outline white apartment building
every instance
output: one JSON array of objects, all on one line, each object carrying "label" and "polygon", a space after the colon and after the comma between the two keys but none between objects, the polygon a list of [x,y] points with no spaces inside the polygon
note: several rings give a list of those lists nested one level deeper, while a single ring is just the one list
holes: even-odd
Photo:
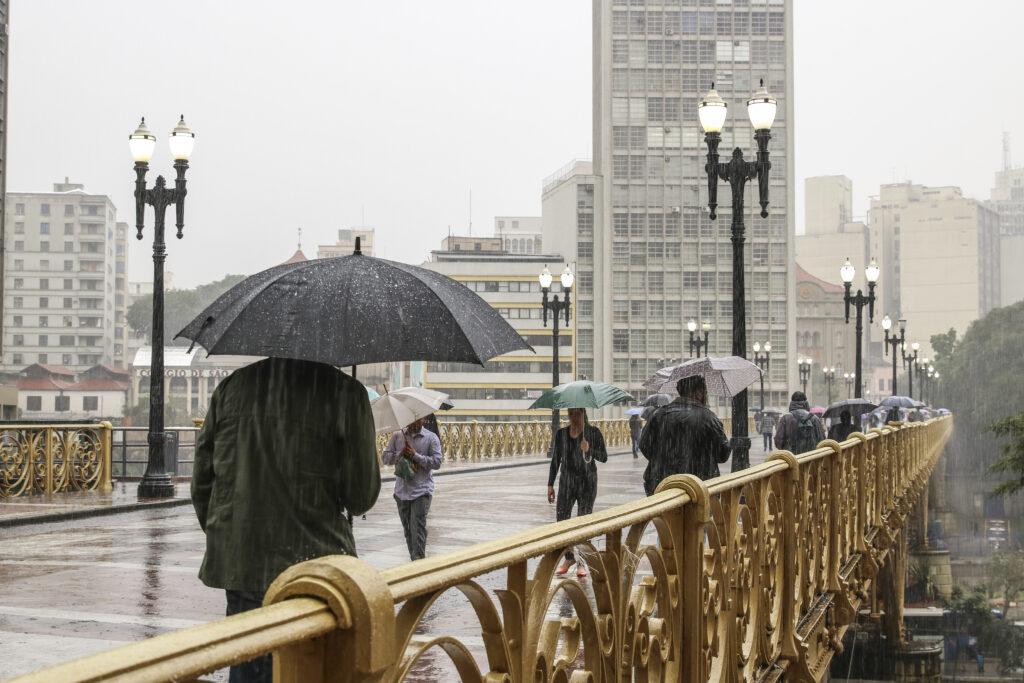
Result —
[{"label": "white apartment building", "polygon": [[543,230],[541,217],[511,216],[495,216],[494,237],[502,239],[503,249],[507,252],[515,254],[543,254]]},{"label": "white apartment building", "polygon": [[116,220],[115,208],[108,196],[88,194],[82,185],[66,182],[54,184],[52,192],[8,193],[5,210],[6,242],[3,369],[16,372],[30,364],[59,365],[79,372],[101,363],[121,367],[126,366],[127,242],[128,224]]},{"label": "white apartment building", "polygon": [[991,191],[988,205],[998,213],[1000,227],[1001,283],[1001,305],[1008,305],[1024,300],[1024,268],[1020,267],[1024,259],[1024,167],[1012,167],[1009,155],[1009,139],[1007,133],[1004,137],[1004,168],[995,175],[995,185]]},{"label": "white apartment building", "polygon": [[[761,79],[780,105],[771,134],[770,217],[761,219],[755,185],[748,185],[746,204],[748,342],[771,339],[774,360],[768,385],[781,396],[795,385],[793,244],[794,224],[793,151],[792,0],[699,3],[693,0],[674,5],[644,0],[596,0],[594,4],[594,183],[592,236],[577,238],[580,312],[578,327],[581,347],[593,337],[592,352],[579,351],[580,365],[593,364],[593,378],[617,383],[636,395],[662,357],[686,356],[685,323],[690,319],[712,325],[711,354],[731,354],[732,290],[729,187],[719,183],[719,217],[713,222],[707,212],[706,149],[698,119],[698,101],[714,84],[730,109],[720,148],[726,160],[732,147],[740,146],[750,160],[756,148],[745,105]],[[548,240],[549,226],[544,222],[546,250],[562,250]]]},{"label": "white apartment building", "polygon": [[[445,413],[446,419],[461,420],[468,419],[491,420],[510,415],[545,417],[551,414],[548,410],[531,411],[526,408],[552,383],[552,331],[550,317],[547,327],[543,326],[540,288],[538,276],[546,264],[556,276],[551,294],[562,294],[557,275],[565,265],[559,255],[513,254],[504,252],[501,238],[455,237],[445,238],[441,250],[432,251],[431,260],[422,266],[446,275],[464,284],[497,309],[534,349],[517,351],[494,358],[482,366],[462,363],[428,362],[422,364],[423,376],[410,381],[450,395],[455,408]],[[560,327],[559,358],[560,382],[568,382],[576,378],[573,349],[575,309],[567,326],[562,319]]]}]

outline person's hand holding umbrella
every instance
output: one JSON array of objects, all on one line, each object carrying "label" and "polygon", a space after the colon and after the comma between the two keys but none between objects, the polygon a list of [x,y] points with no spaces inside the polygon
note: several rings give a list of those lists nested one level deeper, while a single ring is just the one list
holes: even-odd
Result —
[{"label": "person's hand holding umbrella", "polygon": [[555,501],[555,491],[553,486],[547,486],[547,496],[549,504],[553,504]]}]

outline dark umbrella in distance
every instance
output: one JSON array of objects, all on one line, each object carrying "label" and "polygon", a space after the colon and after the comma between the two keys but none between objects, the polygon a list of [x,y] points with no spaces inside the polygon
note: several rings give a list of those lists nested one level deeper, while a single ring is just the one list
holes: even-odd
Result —
[{"label": "dark umbrella in distance", "polygon": [[642,405],[645,407],[660,407],[668,404],[673,400],[670,395],[663,393],[656,393],[650,395],[643,401]]},{"label": "dark umbrella in distance", "polygon": [[361,255],[358,238],[354,255],[279,265],[252,276],[227,291],[177,334],[205,348],[210,355],[231,354],[303,359],[339,366],[407,360],[453,361],[480,364],[496,356],[520,349],[532,349],[495,309],[467,287],[443,275],[419,267]]},{"label": "dark umbrella in distance", "polygon": [[840,400],[831,404],[822,416],[823,418],[838,419],[843,411],[849,411],[852,419],[856,423],[862,414],[873,412],[878,406],[875,404],[862,398]]},{"label": "dark umbrella in distance", "polygon": [[907,396],[890,396],[883,399],[879,405],[879,407],[888,408],[913,408],[917,406],[917,401]]}]

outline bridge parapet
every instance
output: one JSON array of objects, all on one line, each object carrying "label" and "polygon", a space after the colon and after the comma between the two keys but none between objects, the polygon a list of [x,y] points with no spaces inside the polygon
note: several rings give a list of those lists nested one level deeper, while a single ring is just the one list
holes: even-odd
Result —
[{"label": "bridge parapet", "polygon": [[[774,453],[762,465],[704,482],[687,475],[668,478],[653,496],[381,572],[353,557],[324,557],[290,567],[274,582],[260,610],[161,636],[23,677],[21,681],[182,680],[267,652],[274,652],[276,681],[401,681],[428,656],[447,655],[463,681],[731,681],[821,681],[846,629],[873,592],[883,566],[890,570],[902,542],[907,513],[924,487],[951,431],[950,416],[921,423],[892,425],[839,442],[828,441],[806,454]],[[430,633],[429,609],[450,590],[466,598],[465,622],[478,625],[482,646],[456,634]],[[555,570],[565,549],[572,549],[590,565],[590,581],[556,577]],[[877,598],[889,603],[897,617],[903,596]]]}]

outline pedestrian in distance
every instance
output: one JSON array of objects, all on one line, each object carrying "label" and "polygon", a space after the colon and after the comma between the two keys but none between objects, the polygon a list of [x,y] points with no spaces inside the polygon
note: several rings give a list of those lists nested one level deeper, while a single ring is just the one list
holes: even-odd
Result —
[{"label": "pedestrian in distance", "polygon": [[392,434],[382,454],[384,465],[395,465],[395,481],[394,496],[403,528],[410,559],[414,561],[425,557],[427,537],[427,519],[434,492],[433,471],[439,469],[442,463],[442,451],[439,436],[424,427],[425,420],[420,418],[403,429]]},{"label": "pedestrian in distance", "polygon": [[[597,427],[590,425],[584,408],[569,408],[568,413],[569,425],[559,429],[555,434],[547,488],[547,502],[556,504],[556,521],[562,521],[571,517],[575,504],[578,517],[592,513],[597,491],[597,462],[606,462],[608,457],[603,434]],[[576,564],[578,578],[587,577],[587,572],[583,565],[577,563],[572,551],[566,552],[563,562],[556,571],[557,576],[563,576]],[[556,475],[558,479],[557,496],[554,487]]]},{"label": "pedestrian in distance", "polygon": [[634,460],[638,458],[639,442],[643,427],[643,421],[639,414],[632,414],[629,419],[629,426],[631,438],[632,452]]},{"label": "pedestrian in distance", "polygon": [[824,428],[820,419],[809,411],[809,404],[804,392],[797,391],[792,394],[789,412],[781,418],[777,427],[774,439],[776,448],[789,451],[795,454],[799,454],[815,449],[818,443],[825,438]]},{"label": "pedestrian in distance", "polygon": [[677,384],[678,398],[658,410],[649,420],[641,436],[640,450],[649,461],[644,474],[645,493],[650,496],[664,478],[675,474],[692,474],[704,480],[719,476],[719,463],[725,462],[730,456],[730,445],[721,421],[707,406],[707,390],[704,378],[699,376],[681,378]]},{"label": "pedestrian in distance", "polygon": [[840,421],[830,426],[828,433],[828,438],[840,442],[845,441],[856,429],[852,421],[852,417],[849,410],[843,410],[840,414]]},{"label": "pedestrian in distance", "polygon": [[760,429],[763,439],[763,450],[767,452],[772,449],[772,439],[775,427],[775,419],[774,415],[768,413],[764,413],[761,418]]},{"label": "pedestrian in distance", "polygon": [[[206,534],[206,548],[199,575],[205,585],[226,590],[228,616],[261,607],[267,588],[282,571],[297,562],[333,554],[356,555],[349,515],[363,514],[375,504],[380,490],[380,473],[376,455],[374,422],[364,386],[330,365],[301,360],[270,358],[236,370],[216,388],[196,443],[191,495],[200,526]],[[232,666],[228,681],[264,683],[272,681],[272,656],[266,655]]]}]

